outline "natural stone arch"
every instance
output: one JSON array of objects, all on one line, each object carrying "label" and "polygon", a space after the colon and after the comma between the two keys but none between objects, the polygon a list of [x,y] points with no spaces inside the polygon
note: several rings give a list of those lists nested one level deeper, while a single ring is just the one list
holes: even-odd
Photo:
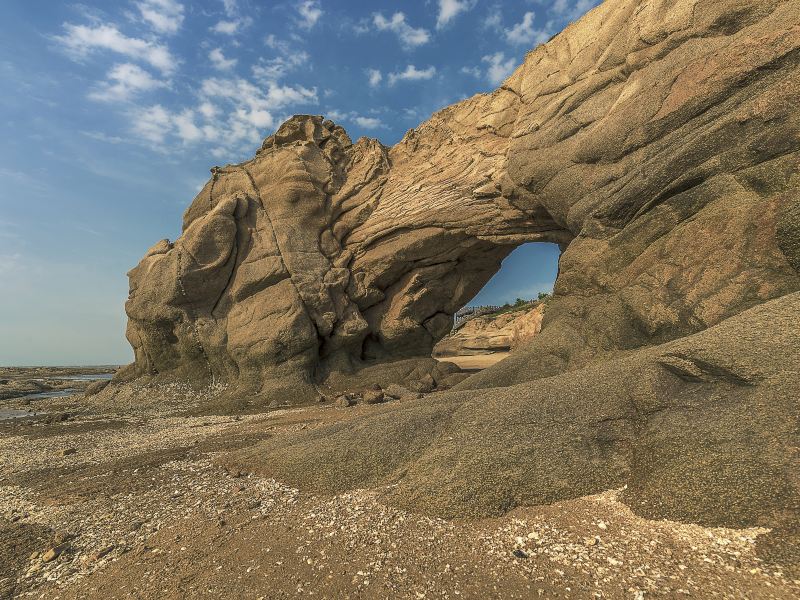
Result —
[{"label": "natural stone arch", "polygon": [[[488,116],[482,124],[454,128],[442,121],[437,127],[410,133],[392,150],[364,137],[353,145],[342,128],[318,116],[294,116],[266,141],[252,161],[213,169],[211,179],[186,211],[182,236],[173,244],[164,240],[151,249],[138,267],[130,272],[131,292],[126,308],[130,318],[128,336],[137,356],[129,375],[231,381],[242,391],[288,393],[300,400],[331,374],[348,374],[378,362],[429,356],[433,345],[450,330],[452,314],[487,282],[513,247],[528,241],[566,242],[573,236],[541,210],[519,209],[502,189],[507,133],[517,114],[518,96],[505,90],[471,101]],[[415,192],[430,200],[423,203],[409,203]]]},{"label": "natural stone arch", "polygon": [[250,162],[214,169],[212,178],[186,212],[182,237],[173,244],[161,241],[131,273],[128,334],[137,359],[118,379],[145,376],[229,381],[238,391],[299,400],[310,398],[314,384],[375,361],[391,362],[428,349],[471,286],[480,287],[514,244],[540,240],[567,244],[543,332],[528,350],[461,385],[492,386],[546,376],[580,366],[602,354],[662,342],[708,328],[745,309],[800,288],[791,225],[790,191],[796,183],[800,35],[789,24],[800,21],[796,4],[782,1],[686,2],[610,0],[534,52],[499,89],[442,110],[390,148],[364,137],[352,145],[343,129],[320,117],[298,116],[285,123]]}]

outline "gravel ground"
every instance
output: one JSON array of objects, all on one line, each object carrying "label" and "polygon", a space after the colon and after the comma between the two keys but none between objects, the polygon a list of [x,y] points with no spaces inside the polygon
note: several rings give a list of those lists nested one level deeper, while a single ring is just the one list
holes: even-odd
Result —
[{"label": "gravel ground", "polygon": [[777,565],[765,564],[755,556],[755,541],[764,529],[730,530],[639,518],[617,499],[618,489],[549,506],[518,509],[501,518],[476,521],[444,521],[388,507],[376,500],[378,490],[356,490],[336,496],[314,496],[272,480],[224,467],[226,454],[268,438],[347,419],[382,406],[335,407],[330,404],[254,415],[185,417],[154,410],[145,414],[99,413],[77,397],[43,406],[50,418],[34,418],[0,425],[0,597],[43,598],[437,598],[800,598],[800,585]]}]

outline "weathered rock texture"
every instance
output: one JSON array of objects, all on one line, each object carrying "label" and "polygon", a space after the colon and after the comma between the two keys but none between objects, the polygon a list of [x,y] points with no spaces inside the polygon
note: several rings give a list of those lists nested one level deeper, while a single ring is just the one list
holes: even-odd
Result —
[{"label": "weathered rock texture", "polygon": [[531,240],[563,244],[559,275],[539,335],[508,359],[431,399],[399,403],[356,421],[268,441],[241,461],[282,479],[326,490],[387,484],[390,502],[447,516],[497,514],[515,505],[547,502],[628,484],[625,494],[634,510],[650,515],[728,525],[757,524],[778,527],[772,540],[791,540],[800,531],[797,457],[800,384],[800,204],[800,3],[793,0],[608,0],[545,45],[538,47],[497,91],[463,101],[434,115],[390,150],[367,138],[352,145],[342,129],[319,117],[297,117],[284,124],[252,161],[214,170],[212,179],[186,212],[183,236],[174,244],[160,242],[131,273],[128,334],[137,360],[119,380],[136,376],[213,378],[230,382],[235,390],[302,400],[315,382],[358,377],[367,386],[398,372],[405,378],[450,328],[450,315],[483,285],[514,246]]},{"label": "weathered rock texture", "polygon": [[534,52],[496,92],[474,97],[440,111],[390,149],[366,137],[353,144],[341,128],[321,117],[295,116],[268,138],[253,160],[219,168],[185,213],[183,235],[174,243],[160,241],[131,272],[128,337],[135,350],[136,362],[117,380],[141,376],[229,381],[235,390],[300,401],[312,397],[312,384],[377,363],[430,354],[433,345],[449,330],[452,313],[480,289],[515,245],[532,241],[557,242],[564,247],[555,293],[540,336],[530,349],[461,385],[467,387],[517,383],[578,367],[608,352],[656,344],[706,329],[743,310],[800,288],[797,217],[800,81],[800,4],[786,0],[609,0]]},{"label": "weathered rock texture", "polygon": [[437,357],[472,355],[501,352],[508,352],[532,341],[533,337],[539,333],[546,305],[541,302],[532,307],[491,315],[477,317],[469,320],[458,329],[445,337],[434,346],[433,355]]},{"label": "weathered rock texture", "polygon": [[759,542],[785,566],[800,565],[796,550],[800,537],[800,462],[797,455],[800,402],[800,292],[755,307],[697,334],[538,381],[484,390],[449,391],[422,400],[398,403],[349,423],[311,429],[296,436],[281,436],[241,452],[234,466],[322,492],[378,487],[384,500],[408,509],[449,517],[498,515],[518,505],[542,504],[626,486],[623,496],[633,510],[648,517],[697,522],[715,526],[762,526],[777,529]]}]

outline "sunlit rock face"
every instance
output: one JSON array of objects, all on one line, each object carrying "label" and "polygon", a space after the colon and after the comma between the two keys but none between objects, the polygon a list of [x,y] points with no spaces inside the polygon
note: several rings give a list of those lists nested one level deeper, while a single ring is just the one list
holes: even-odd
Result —
[{"label": "sunlit rock face", "polygon": [[[135,374],[218,379],[259,391],[306,393],[308,384],[325,378],[332,370],[348,373],[375,362],[429,355],[434,344],[451,329],[453,313],[472,297],[498,269],[501,261],[518,243],[537,240],[567,242],[572,236],[543,213],[518,209],[504,196],[496,176],[502,173],[507,138],[472,123],[456,138],[445,117],[440,123],[411,133],[393,150],[365,137],[353,144],[342,128],[319,116],[296,116],[280,127],[250,162],[213,169],[211,179],[185,213],[183,233],[175,243],[160,241],[130,273],[131,293],[126,308],[129,318],[128,337],[136,352]],[[505,92],[476,98],[469,109],[492,115],[486,122],[509,130],[520,99],[513,93]]]},{"label": "sunlit rock face", "polygon": [[183,233],[174,243],[159,241],[130,273],[128,338],[135,351],[135,363],[120,376],[223,381],[241,391],[299,401],[309,399],[317,383],[373,365],[426,356],[451,326],[451,316],[495,274],[503,258],[518,244],[534,241],[556,242],[564,247],[554,296],[540,333],[529,349],[461,385],[500,385],[551,375],[586,363],[601,353],[662,342],[705,329],[745,309],[800,288],[797,216],[798,162],[800,151],[800,5],[778,0],[609,0],[546,44],[538,47],[500,88],[441,110],[391,148],[364,137],[353,144],[343,129],[320,116],[296,116],[282,125],[249,162],[218,168],[185,213]]}]

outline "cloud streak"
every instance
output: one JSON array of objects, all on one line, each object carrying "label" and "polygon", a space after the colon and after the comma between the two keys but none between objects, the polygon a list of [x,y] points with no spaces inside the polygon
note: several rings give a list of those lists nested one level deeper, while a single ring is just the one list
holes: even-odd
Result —
[{"label": "cloud streak", "polygon": [[318,103],[317,89],[300,86],[280,85],[273,82],[260,86],[242,78],[220,78],[212,77],[202,81],[199,92],[200,102],[196,107],[171,110],[160,104],[132,109],[129,113],[132,133],[141,140],[165,151],[175,142],[186,145],[202,142],[217,145],[212,151],[213,156],[223,157],[241,149],[242,144],[255,144],[262,140],[267,130],[276,126],[276,112],[291,106],[312,105]]},{"label": "cloud streak", "polygon": [[116,64],[108,73],[106,82],[101,83],[96,89],[89,93],[88,97],[93,100],[103,102],[112,102],[127,101],[140,93],[166,87],[166,83],[156,79],[148,72],[137,65],[130,63]]},{"label": "cloud streak", "polygon": [[534,28],[535,12],[526,12],[523,17],[523,20],[505,31],[508,42],[512,44],[529,46],[546,42],[550,36],[548,32],[544,30]]},{"label": "cloud streak", "polygon": [[184,6],[174,0],[143,0],[136,3],[142,19],[146,22],[156,31],[163,34],[175,34],[180,28],[184,19]]},{"label": "cloud streak", "polygon": [[301,28],[310,30],[317,24],[323,13],[319,0],[302,0],[297,6],[297,11],[299,15],[299,19],[298,24]]},{"label": "cloud streak", "polygon": [[410,81],[431,80],[436,74],[436,69],[434,66],[430,66],[424,69],[420,69],[413,65],[408,65],[403,71],[390,73],[388,76],[388,84],[391,86],[395,85],[398,81]]},{"label": "cloud streak", "polygon": [[346,122],[353,123],[362,128],[367,130],[387,128],[387,125],[377,117],[371,117],[362,115],[355,111],[345,112],[336,110],[332,110],[327,112],[327,117],[338,122]]},{"label": "cloud streak", "polygon": [[412,49],[430,42],[430,34],[425,28],[415,28],[408,24],[404,13],[398,11],[389,19],[385,18],[382,13],[377,13],[373,15],[373,23],[378,31],[388,31],[394,33],[397,37],[401,44],[406,49]]},{"label": "cloud streak", "polygon": [[166,75],[172,74],[178,67],[179,61],[173,56],[165,45],[152,41],[126,36],[113,25],[103,23],[92,26],[68,24],[63,25],[65,34],[54,38],[69,56],[77,60],[83,60],[95,51],[102,50],[114,52],[130,58],[142,61],[157,69]]},{"label": "cloud streak", "polygon": [[441,29],[447,25],[457,17],[460,13],[468,11],[474,6],[474,2],[469,0],[439,0],[439,10],[437,18],[436,28]]},{"label": "cloud streak", "polygon": [[222,48],[215,48],[210,51],[208,56],[213,67],[217,70],[224,71],[230,70],[237,65],[238,60],[234,58],[229,59],[225,57],[221,49]]}]

